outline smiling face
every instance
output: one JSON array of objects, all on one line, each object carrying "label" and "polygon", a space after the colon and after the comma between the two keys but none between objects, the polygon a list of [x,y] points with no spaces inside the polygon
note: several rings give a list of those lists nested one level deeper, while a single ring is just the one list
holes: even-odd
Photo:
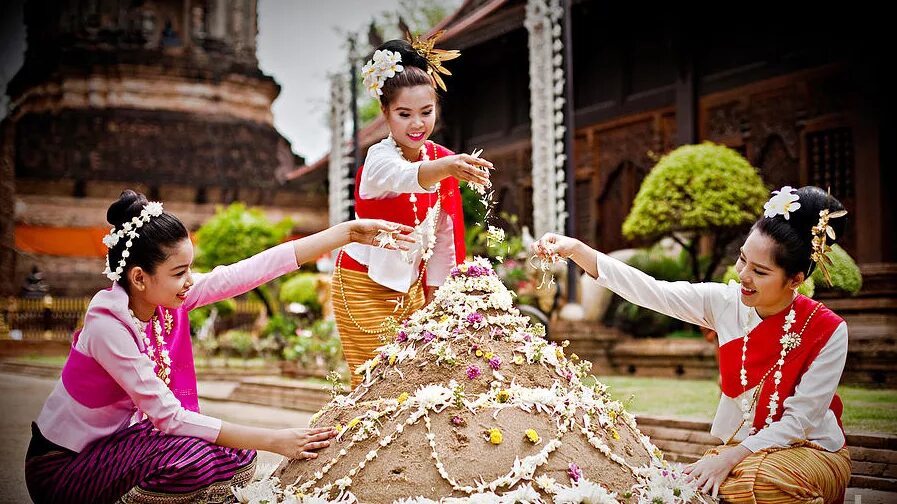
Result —
[{"label": "smiling face", "polygon": [[776,264],[774,257],[777,244],[772,238],[757,230],[753,230],[747,238],[741,248],[739,258],[735,265],[741,284],[741,300],[743,304],[755,308],[761,317],[771,315],[785,308],[793,300],[794,290],[803,282],[804,276],[801,272],[792,278],[788,276],[783,268]]},{"label": "smiling face", "polygon": [[417,154],[424,143],[431,135],[435,126],[436,112],[436,97],[434,87],[427,85],[419,85],[400,89],[383,112],[386,118],[390,131],[408,159],[417,160]]},{"label": "smiling face", "polygon": [[133,293],[140,297],[143,304],[151,306],[162,306],[175,309],[181,305],[186,298],[187,292],[193,284],[191,268],[194,255],[193,245],[189,239],[183,239],[169,249],[170,254],[167,259],[157,265],[154,273],[138,272],[140,276],[136,281],[141,282],[144,288]]}]

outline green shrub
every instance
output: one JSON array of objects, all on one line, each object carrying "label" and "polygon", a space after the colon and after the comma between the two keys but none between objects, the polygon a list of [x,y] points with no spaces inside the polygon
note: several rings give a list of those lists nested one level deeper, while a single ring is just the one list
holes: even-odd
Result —
[{"label": "green shrub", "polygon": [[280,289],[279,299],[283,304],[296,303],[300,303],[306,306],[310,310],[316,313],[320,313],[322,307],[319,300],[318,291],[318,275],[314,273],[299,273],[283,283]]},{"label": "green shrub", "polygon": [[[654,241],[667,235],[680,242],[689,254],[692,281],[709,281],[725,253],[726,246],[737,236],[745,231],[762,214],[762,207],[769,194],[756,169],[739,153],[727,147],[707,142],[699,145],[686,145],[678,148],[661,158],[642,183],[631,210],[623,225],[623,233],[627,238]],[[711,240],[711,255],[703,267],[699,259],[698,239],[705,235]]]},{"label": "green shrub", "polygon": [[859,268],[851,256],[840,246],[835,243],[829,256],[833,263],[829,268],[829,273],[833,284],[830,287],[821,270],[817,267],[812,274],[810,278],[814,281],[820,290],[834,290],[843,292],[852,295],[856,295],[862,287],[862,276]]}]

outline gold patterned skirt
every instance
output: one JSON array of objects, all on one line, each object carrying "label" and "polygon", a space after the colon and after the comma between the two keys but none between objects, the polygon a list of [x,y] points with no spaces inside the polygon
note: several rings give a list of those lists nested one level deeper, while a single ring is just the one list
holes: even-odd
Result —
[{"label": "gold patterned skirt", "polygon": [[[729,503],[774,504],[783,503],[842,504],[851,472],[851,462],[847,447],[835,452],[829,452],[809,442],[787,448],[761,450],[748,456],[734,468],[719,490],[721,501]],[[708,450],[705,455],[715,455],[733,446],[725,445]]]},{"label": "gold patterned skirt", "polygon": [[385,336],[383,324],[390,316],[399,323],[426,304],[423,289],[412,286],[410,290],[411,295],[390,289],[372,281],[366,273],[338,267],[334,273],[334,279],[331,285],[334,314],[344,356],[347,360],[351,376],[351,384],[353,389],[362,382],[363,376],[355,374],[355,369],[360,365],[375,355],[375,349],[384,343],[380,338]]}]

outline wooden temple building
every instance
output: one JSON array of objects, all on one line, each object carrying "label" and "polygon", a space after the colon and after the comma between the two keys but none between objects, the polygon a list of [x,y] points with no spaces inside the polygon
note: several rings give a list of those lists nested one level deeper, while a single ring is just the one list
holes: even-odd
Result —
[{"label": "wooden temple building", "polygon": [[274,79],[260,72],[256,56],[257,0],[151,0],[145,1],[37,0],[25,2],[24,14],[27,36],[24,64],[8,85],[10,111],[0,126],[0,295],[18,295],[25,279],[35,266],[41,270],[53,296],[87,295],[109,283],[101,274],[105,249],[100,240],[108,230],[104,211],[123,188],[134,188],[162,201],[193,230],[213,214],[217,205],[238,201],[263,208],[272,219],[291,216],[297,233],[315,232],[327,225],[326,197],[310,178],[291,182],[286,175],[305,162],[292,153],[289,142],[274,129],[271,106],[280,89]]}]

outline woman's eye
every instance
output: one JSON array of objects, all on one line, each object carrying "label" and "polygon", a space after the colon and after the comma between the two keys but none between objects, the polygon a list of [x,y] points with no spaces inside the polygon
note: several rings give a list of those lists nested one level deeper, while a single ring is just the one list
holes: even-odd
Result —
[{"label": "woman's eye", "polygon": [[400,117],[405,118],[411,117],[410,116],[410,114],[404,113],[400,114]]},{"label": "woman's eye", "polygon": [[423,115],[428,116],[432,114],[432,111],[427,111],[423,113]]},{"label": "woman's eye", "polygon": [[761,276],[765,276],[767,274],[764,272],[760,271],[756,269],[754,271],[757,275]]}]

